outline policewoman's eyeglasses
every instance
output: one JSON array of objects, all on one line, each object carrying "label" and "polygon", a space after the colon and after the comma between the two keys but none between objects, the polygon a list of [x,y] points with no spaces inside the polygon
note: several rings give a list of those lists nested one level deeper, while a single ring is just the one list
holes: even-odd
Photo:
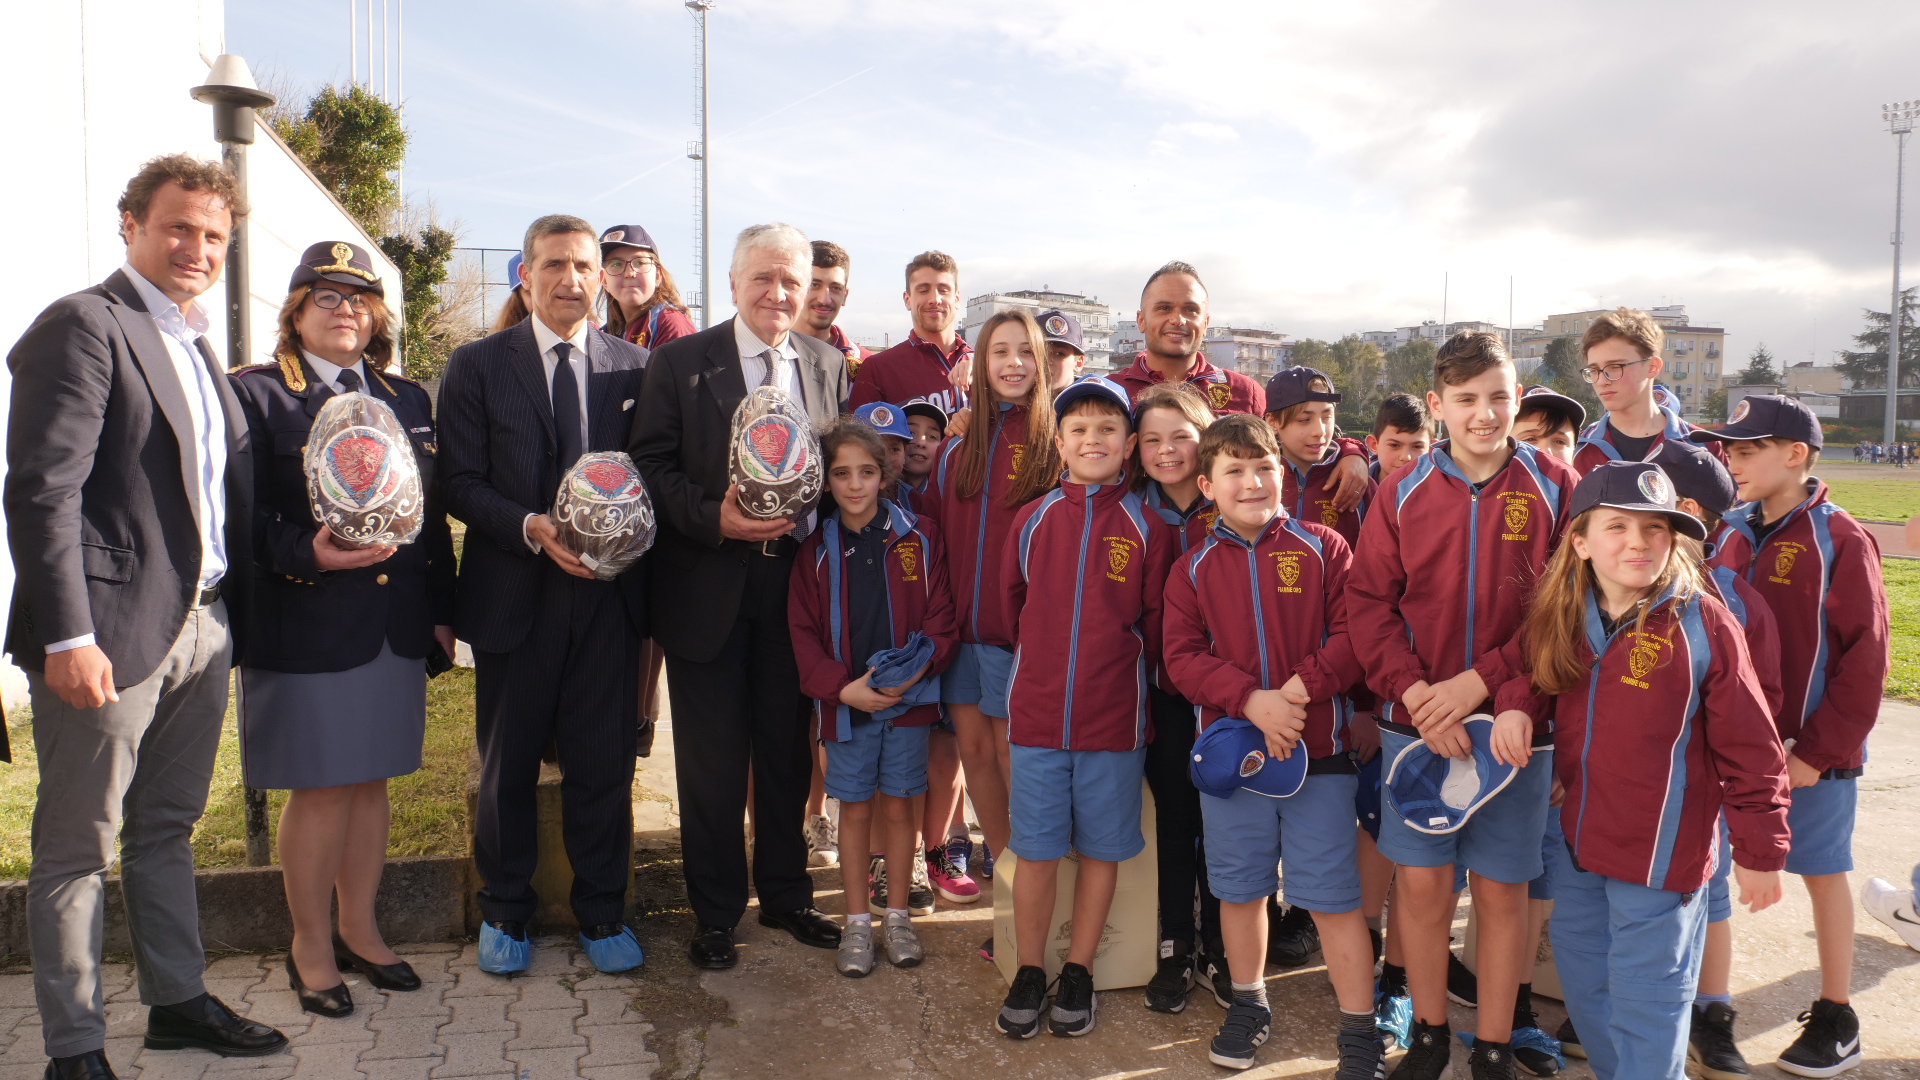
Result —
[{"label": "policewoman's eyeglasses", "polygon": [[1609,364],[1603,367],[1590,366],[1582,368],[1581,373],[1583,379],[1590,384],[1602,381],[1610,383],[1620,381],[1628,368],[1637,364],[1647,363],[1651,358],[1649,357],[1630,362]]},{"label": "policewoman's eyeglasses", "polygon": [[366,313],[371,311],[371,300],[369,296],[360,294],[349,296],[330,290],[314,290],[311,295],[312,303],[323,310],[333,310],[345,304],[350,312]]},{"label": "policewoman's eyeglasses", "polygon": [[637,276],[658,265],[656,260],[649,258],[635,258],[630,260],[622,259],[615,259],[607,260],[604,264],[606,270],[613,276],[626,276],[630,273]]}]

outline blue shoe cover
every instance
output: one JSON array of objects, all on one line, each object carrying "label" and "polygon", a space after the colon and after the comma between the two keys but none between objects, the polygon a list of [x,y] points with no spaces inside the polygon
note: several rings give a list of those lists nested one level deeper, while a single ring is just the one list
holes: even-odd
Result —
[{"label": "blue shoe cover", "polygon": [[617,935],[597,940],[590,940],[582,933],[579,938],[582,947],[597,970],[610,974],[624,972],[640,967],[644,961],[643,950],[631,928],[623,926]]},{"label": "blue shoe cover", "polygon": [[[1532,1049],[1552,1057],[1562,1071],[1567,1067],[1560,1041],[1537,1027],[1527,1027],[1513,1030],[1508,1044],[1513,1050]],[[1462,1044],[1471,1051],[1476,1037],[1469,1032],[1458,1032],[1457,1036]]]},{"label": "blue shoe cover", "polygon": [[1387,996],[1377,995],[1375,1013],[1377,1026],[1383,1034],[1404,1050],[1410,1047],[1413,1018],[1412,1000],[1406,995]]},{"label": "blue shoe cover", "polygon": [[524,971],[530,966],[531,940],[516,940],[489,923],[483,923],[480,931],[478,964],[481,970],[492,974],[509,975]]}]

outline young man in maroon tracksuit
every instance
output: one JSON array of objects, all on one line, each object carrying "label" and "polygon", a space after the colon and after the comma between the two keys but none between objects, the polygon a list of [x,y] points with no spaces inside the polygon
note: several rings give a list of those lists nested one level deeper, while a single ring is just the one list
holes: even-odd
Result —
[{"label": "young man in maroon tracksuit", "polygon": [[[1458,721],[1481,709],[1512,672],[1499,652],[1524,618],[1527,589],[1554,549],[1576,475],[1569,467],[1510,439],[1518,395],[1517,374],[1498,336],[1461,331],[1438,350],[1429,406],[1452,436],[1390,478],[1362,528],[1347,600],[1350,634],[1371,688],[1382,698],[1382,756],[1389,763],[1417,739],[1452,758],[1467,752],[1467,734]],[[1479,921],[1479,1022],[1473,1057],[1477,1075],[1512,1075],[1508,1044],[1524,965],[1526,884],[1540,876],[1551,762],[1546,753],[1453,833],[1432,834],[1413,829],[1387,801],[1382,809],[1378,849],[1399,866],[1396,890],[1415,1020],[1410,1049],[1394,1074],[1401,1080],[1437,1080],[1445,1071],[1451,1053],[1446,1008],[1446,974],[1456,861],[1470,871]],[[1495,1056],[1505,1060],[1505,1073],[1483,1067]]]},{"label": "young man in maroon tracksuit", "polygon": [[969,406],[967,388],[973,350],[956,328],[963,305],[957,289],[958,268],[951,256],[939,251],[924,251],[907,265],[903,301],[913,317],[913,327],[903,342],[869,356],[859,364],[849,395],[850,409],[875,402],[902,403],[921,396],[941,407],[950,417]]},{"label": "young man in maroon tracksuit", "polygon": [[1574,461],[1575,470],[1583,475],[1606,460],[1649,460],[1653,452],[1666,440],[1683,440],[1698,427],[1680,418],[1678,402],[1656,381],[1664,368],[1664,330],[1647,312],[1623,308],[1597,316],[1582,335],[1583,377],[1590,383],[1607,413],[1580,433]]},{"label": "young man in maroon tracksuit", "polygon": [[1732,569],[1764,596],[1779,624],[1784,700],[1774,719],[1790,751],[1787,761],[1793,801],[1789,816],[1794,841],[1785,869],[1804,878],[1812,902],[1821,969],[1821,994],[1804,1016],[1806,1027],[1776,1064],[1797,1075],[1826,1077],[1851,1068],[1861,1060],[1858,1019],[1849,1004],[1853,951],[1853,909],[1847,874],[1853,867],[1851,845],[1859,776],[1864,773],[1865,743],[1875,723],[1889,667],[1889,612],[1876,541],[1858,522],[1828,498],[1828,487],[1812,475],[1823,440],[1819,421],[1806,406],[1791,398],[1761,394],[1738,402],[1724,427],[1694,433],[1694,440],[1724,442],[1743,505],[1728,512],[1710,565]]},{"label": "young man in maroon tracksuit", "polygon": [[1017,646],[1010,681],[1011,849],[1019,859],[1013,897],[1020,966],[995,1024],[1004,1034],[1024,1040],[1038,1033],[1046,990],[1044,955],[1053,921],[1058,862],[1072,850],[1079,853],[1071,943],[1048,1022],[1054,1036],[1085,1036],[1095,1025],[1096,1007],[1091,970],[1116,885],[1118,865],[1144,850],[1141,816],[1145,756],[1151,732],[1148,674],[1159,662],[1163,591],[1178,542],[1171,528],[1126,488],[1126,465],[1135,445],[1126,391],[1104,379],[1089,376],[1063,390],[1055,402],[1059,433],[1055,442],[1067,473],[1057,489],[1020,510],[1004,550],[1005,605]]}]

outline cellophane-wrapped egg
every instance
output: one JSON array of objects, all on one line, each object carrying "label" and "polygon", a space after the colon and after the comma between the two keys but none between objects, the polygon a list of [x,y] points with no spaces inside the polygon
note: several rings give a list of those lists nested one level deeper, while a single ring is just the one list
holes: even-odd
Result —
[{"label": "cellophane-wrapped egg", "polygon": [[419,537],[424,518],[424,494],[418,465],[409,439],[394,413],[385,403],[359,391],[334,395],[321,406],[314,420],[303,458],[310,503],[315,518],[329,529],[342,546],[360,548],[409,544]]},{"label": "cellophane-wrapped egg", "polygon": [[596,452],[583,454],[562,478],[553,509],[559,540],[601,580],[611,580],[633,565],[653,544],[656,534],[656,520],[651,501],[640,475],[627,453]]},{"label": "cellophane-wrapped egg", "polygon": [[757,519],[798,518],[815,508],[823,492],[823,473],[818,442],[806,412],[792,397],[775,387],[758,387],[749,392],[734,412],[731,429],[729,480],[739,488],[738,501],[744,514]]}]

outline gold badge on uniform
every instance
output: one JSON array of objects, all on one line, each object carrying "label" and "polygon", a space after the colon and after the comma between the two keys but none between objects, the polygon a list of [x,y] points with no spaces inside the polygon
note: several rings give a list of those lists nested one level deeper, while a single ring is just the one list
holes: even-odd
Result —
[{"label": "gold badge on uniform", "polygon": [[895,549],[901,565],[903,581],[915,581],[919,580],[917,573],[917,561],[919,554],[918,544],[906,543]]},{"label": "gold badge on uniform", "polygon": [[1208,389],[1208,393],[1212,408],[1217,411],[1226,409],[1231,400],[1231,389],[1230,384],[1222,382],[1211,384]]},{"label": "gold badge on uniform", "polygon": [[1321,523],[1325,526],[1331,528],[1337,527],[1342,516],[1340,511],[1331,500],[1317,500],[1316,504],[1321,508],[1320,517]]},{"label": "gold badge on uniform", "polygon": [[1503,540],[1524,542],[1530,539],[1530,534],[1526,532],[1531,518],[1531,506],[1528,500],[1533,499],[1533,495],[1522,492],[1508,492],[1501,495],[1505,503],[1503,514],[1503,525],[1507,531],[1501,536]]},{"label": "gold badge on uniform", "polygon": [[1627,635],[1632,642],[1627,658],[1629,674],[1621,676],[1621,682],[1642,689],[1649,689],[1651,684],[1645,680],[1660,665],[1664,649],[1672,647],[1670,640],[1655,634],[1635,632]]},{"label": "gold badge on uniform", "polygon": [[1005,477],[1009,480],[1016,480],[1022,465],[1026,450],[1025,443],[1013,446],[1012,460],[1009,473]]},{"label": "gold badge on uniform", "polygon": [[1276,591],[1283,593],[1300,593],[1304,591],[1296,585],[1301,576],[1300,553],[1288,551],[1286,552],[1269,552],[1270,557],[1275,560],[1275,571],[1280,583]]},{"label": "gold badge on uniform", "polygon": [[1135,542],[1126,538],[1108,536],[1102,539],[1109,545],[1108,558],[1109,569],[1107,575],[1112,581],[1127,582],[1125,572],[1129,567],[1133,552],[1137,546]]},{"label": "gold badge on uniform", "polygon": [[1790,577],[1799,553],[1806,550],[1802,545],[1789,542],[1780,542],[1776,548],[1774,563],[1774,572],[1768,579],[1775,583],[1787,585],[1793,584]]}]

